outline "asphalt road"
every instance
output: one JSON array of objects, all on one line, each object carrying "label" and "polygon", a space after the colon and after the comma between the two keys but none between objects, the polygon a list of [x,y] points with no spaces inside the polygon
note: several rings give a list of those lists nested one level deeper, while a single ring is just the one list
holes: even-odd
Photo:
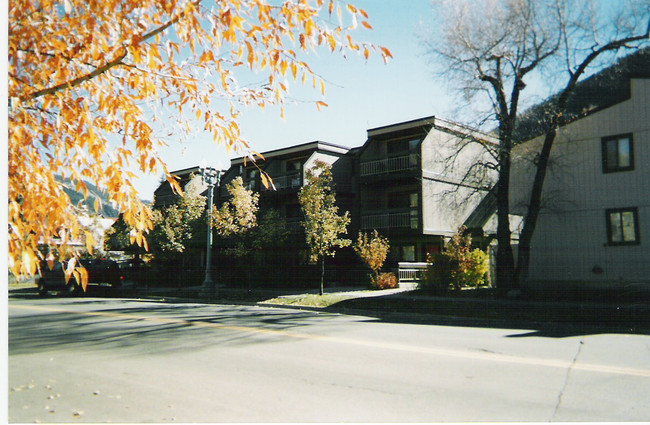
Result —
[{"label": "asphalt road", "polygon": [[391,323],[365,317],[246,306],[230,306],[92,298],[43,298],[10,294],[8,309],[8,413],[10,422],[343,422],[596,421],[650,421],[650,337],[646,335],[600,334],[552,336],[534,329],[509,329]]}]

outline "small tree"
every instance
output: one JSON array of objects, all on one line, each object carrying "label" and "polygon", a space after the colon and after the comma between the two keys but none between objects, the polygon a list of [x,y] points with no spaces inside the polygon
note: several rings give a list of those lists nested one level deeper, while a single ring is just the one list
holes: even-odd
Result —
[{"label": "small tree", "polygon": [[379,273],[387,257],[390,246],[388,239],[381,237],[377,231],[378,230],[373,230],[371,238],[370,236],[360,231],[356,243],[353,247],[358,256],[367,264],[374,274],[371,278],[372,287],[378,287],[379,277]]},{"label": "small tree", "polygon": [[259,194],[245,188],[241,177],[237,177],[227,185],[227,190],[231,196],[230,200],[223,203],[220,209],[213,208],[211,225],[217,232],[221,236],[233,238],[235,245],[226,250],[227,254],[241,259],[252,251],[252,241],[248,240],[251,234],[251,230],[257,227],[257,218]]},{"label": "small tree", "polygon": [[184,252],[192,239],[200,230],[205,222],[202,218],[205,209],[206,201],[205,197],[200,195],[201,185],[201,180],[199,176],[193,176],[191,181],[186,185],[184,194],[177,203],[160,210],[155,210],[153,214],[154,227],[149,238],[151,251],[155,258],[162,260],[169,260],[177,257],[179,253]]},{"label": "small tree", "polygon": [[333,179],[330,165],[321,161],[316,161],[314,167],[306,171],[306,184],[302,188],[298,195],[304,217],[302,224],[305,230],[307,244],[309,248],[311,261],[320,263],[321,268],[320,285],[320,295],[324,294],[323,285],[324,287],[325,256],[335,256],[335,248],[350,246],[350,240],[338,236],[347,233],[347,226],[350,220],[348,211],[343,216],[338,215],[338,207],[335,203],[336,197],[333,188]]}]

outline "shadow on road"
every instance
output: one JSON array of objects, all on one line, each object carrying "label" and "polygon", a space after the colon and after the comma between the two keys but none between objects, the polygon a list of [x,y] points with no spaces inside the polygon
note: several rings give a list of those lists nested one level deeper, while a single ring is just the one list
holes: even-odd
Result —
[{"label": "shadow on road", "polygon": [[398,294],[371,298],[357,298],[342,301],[330,307],[327,311],[353,313],[358,312],[385,322],[464,327],[494,328],[522,330],[509,336],[514,338],[531,337],[541,337],[560,338],[585,335],[612,333],[621,334],[639,334],[650,335],[650,304],[645,302],[615,303],[578,302],[558,301],[523,301],[492,299],[468,298],[463,299],[408,296]]},{"label": "shadow on road", "polygon": [[192,350],[215,346],[226,347],[267,342],[289,341],[299,339],[301,329],[317,323],[321,326],[336,315],[318,315],[313,312],[230,305],[220,305],[218,309],[213,305],[182,302],[158,302],[139,300],[66,297],[57,297],[56,300],[34,296],[27,292],[19,292],[9,298],[31,300],[23,310],[20,305],[15,306],[16,313],[9,320],[9,354],[25,354],[75,348],[86,350],[123,349],[126,355],[153,355],[157,353]]},{"label": "shadow on road", "polygon": [[[91,349],[120,348],[128,355],[192,350],[217,345],[225,347],[268,341],[272,332],[274,341],[292,339],[287,333],[297,333],[313,324],[324,325],[331,324],[330,331],[336,332],[336,315],[315,313],[311,311],[263,308],[236,305],[222,305],[216,310],[213,305],[174,299],[145,300],[113,298],[61,297],[55,300],[38,296],[34,288],[10,290],[9,299],[28,300],[30,304],[43,308],[34,314],[11,317],[9,324],[9,353],[30,353],[54,350],[58,347]],[[467,300],[407,296],[397,294],[345,300],[323,310],[325,312],[351,314],[368,322],[504,329],[512,330],[511,338],[540,337],[558,338],[609,333],[650,335],[650,307],[644,303],[633,303],[620,306],[597,303],[549,303],[477,299]]]}]

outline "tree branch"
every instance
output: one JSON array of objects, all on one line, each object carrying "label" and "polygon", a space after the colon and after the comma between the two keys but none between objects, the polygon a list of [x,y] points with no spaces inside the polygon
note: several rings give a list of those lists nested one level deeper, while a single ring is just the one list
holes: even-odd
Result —
[{"label": "tree branch", "polygon": [[[124,45],[119,49],[123,51],[113,59],[104,65],[85,75],[63,83],[25,95],[20,98],[21,101],[28,101],[63,90],[67,88],[73,88],[102,74],[114,67],[124,63],[121,61],[128,55],[128,51]],[[141,36],[137,42],[145,41],[159,34],[167,29],[172,25],[180,20],[186,13],[184,10],[166,23],[155,29]],[[197,7],[200,4],[201,0],[195,0],[192,4]]]},{"label": "tree branch", "polygon": [[20,98],[21,101],[26,101],[35,99],[39,97],[55,93],[66,88],[73,88],[104,73],[117,65],[119,65],[126,56],[128,52],[126,48],[122,47],[123,52],[119,54],[116,58],[102,66],[97,68],[90,73],[67,82],[65,82],[49,88],[33,92]]}]

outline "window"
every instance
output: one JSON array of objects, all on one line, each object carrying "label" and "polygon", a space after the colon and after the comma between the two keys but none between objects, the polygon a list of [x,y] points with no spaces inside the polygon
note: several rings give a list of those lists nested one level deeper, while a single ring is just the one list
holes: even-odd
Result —
[{"label": "window", "polygon": [[633,141],[632,134],[624,135],[602,138],[602,154],[603,172],[606,173],[634,170],[634,160]]},{"label": "window", "polygon": [[286,169],[287,173],[298,172],[302,171],[302,167],[303,159],[293,159],[295,160],[290,160],[286,162]]},{"label": "window", "polygon": [[626,208],[624,209],[612,209],[606,211],[607,226],[608,240],[608,244],[613,246],[620,245],[632,245],[639,244],[640,240],[639,235],[638,208]]},{"label": "window", "polygon": [[250,190],[257,190],[258,186],[259,178],[259,169],[255,168],[250,168],[245,170],[245,187]]},{"label": "window", "polygon": [[408,152],[417,150],[421,140],[418,138],[415,139],[405,139],[389,141],[387,144],[387,152],[390,156],[390,154],[400,154]]},{"label": "window", "polygon": [[388,208],[418,208],[418,203],[419,198],[417,192],[413,193],[405,192],[392,192],[387,194],[388,198],[387,200]]},{"label": "window", "polygon": [[411,245],[407,246],[402,246],[402,260],[408,262],[414,262],[415,260],[415,246]]}]

